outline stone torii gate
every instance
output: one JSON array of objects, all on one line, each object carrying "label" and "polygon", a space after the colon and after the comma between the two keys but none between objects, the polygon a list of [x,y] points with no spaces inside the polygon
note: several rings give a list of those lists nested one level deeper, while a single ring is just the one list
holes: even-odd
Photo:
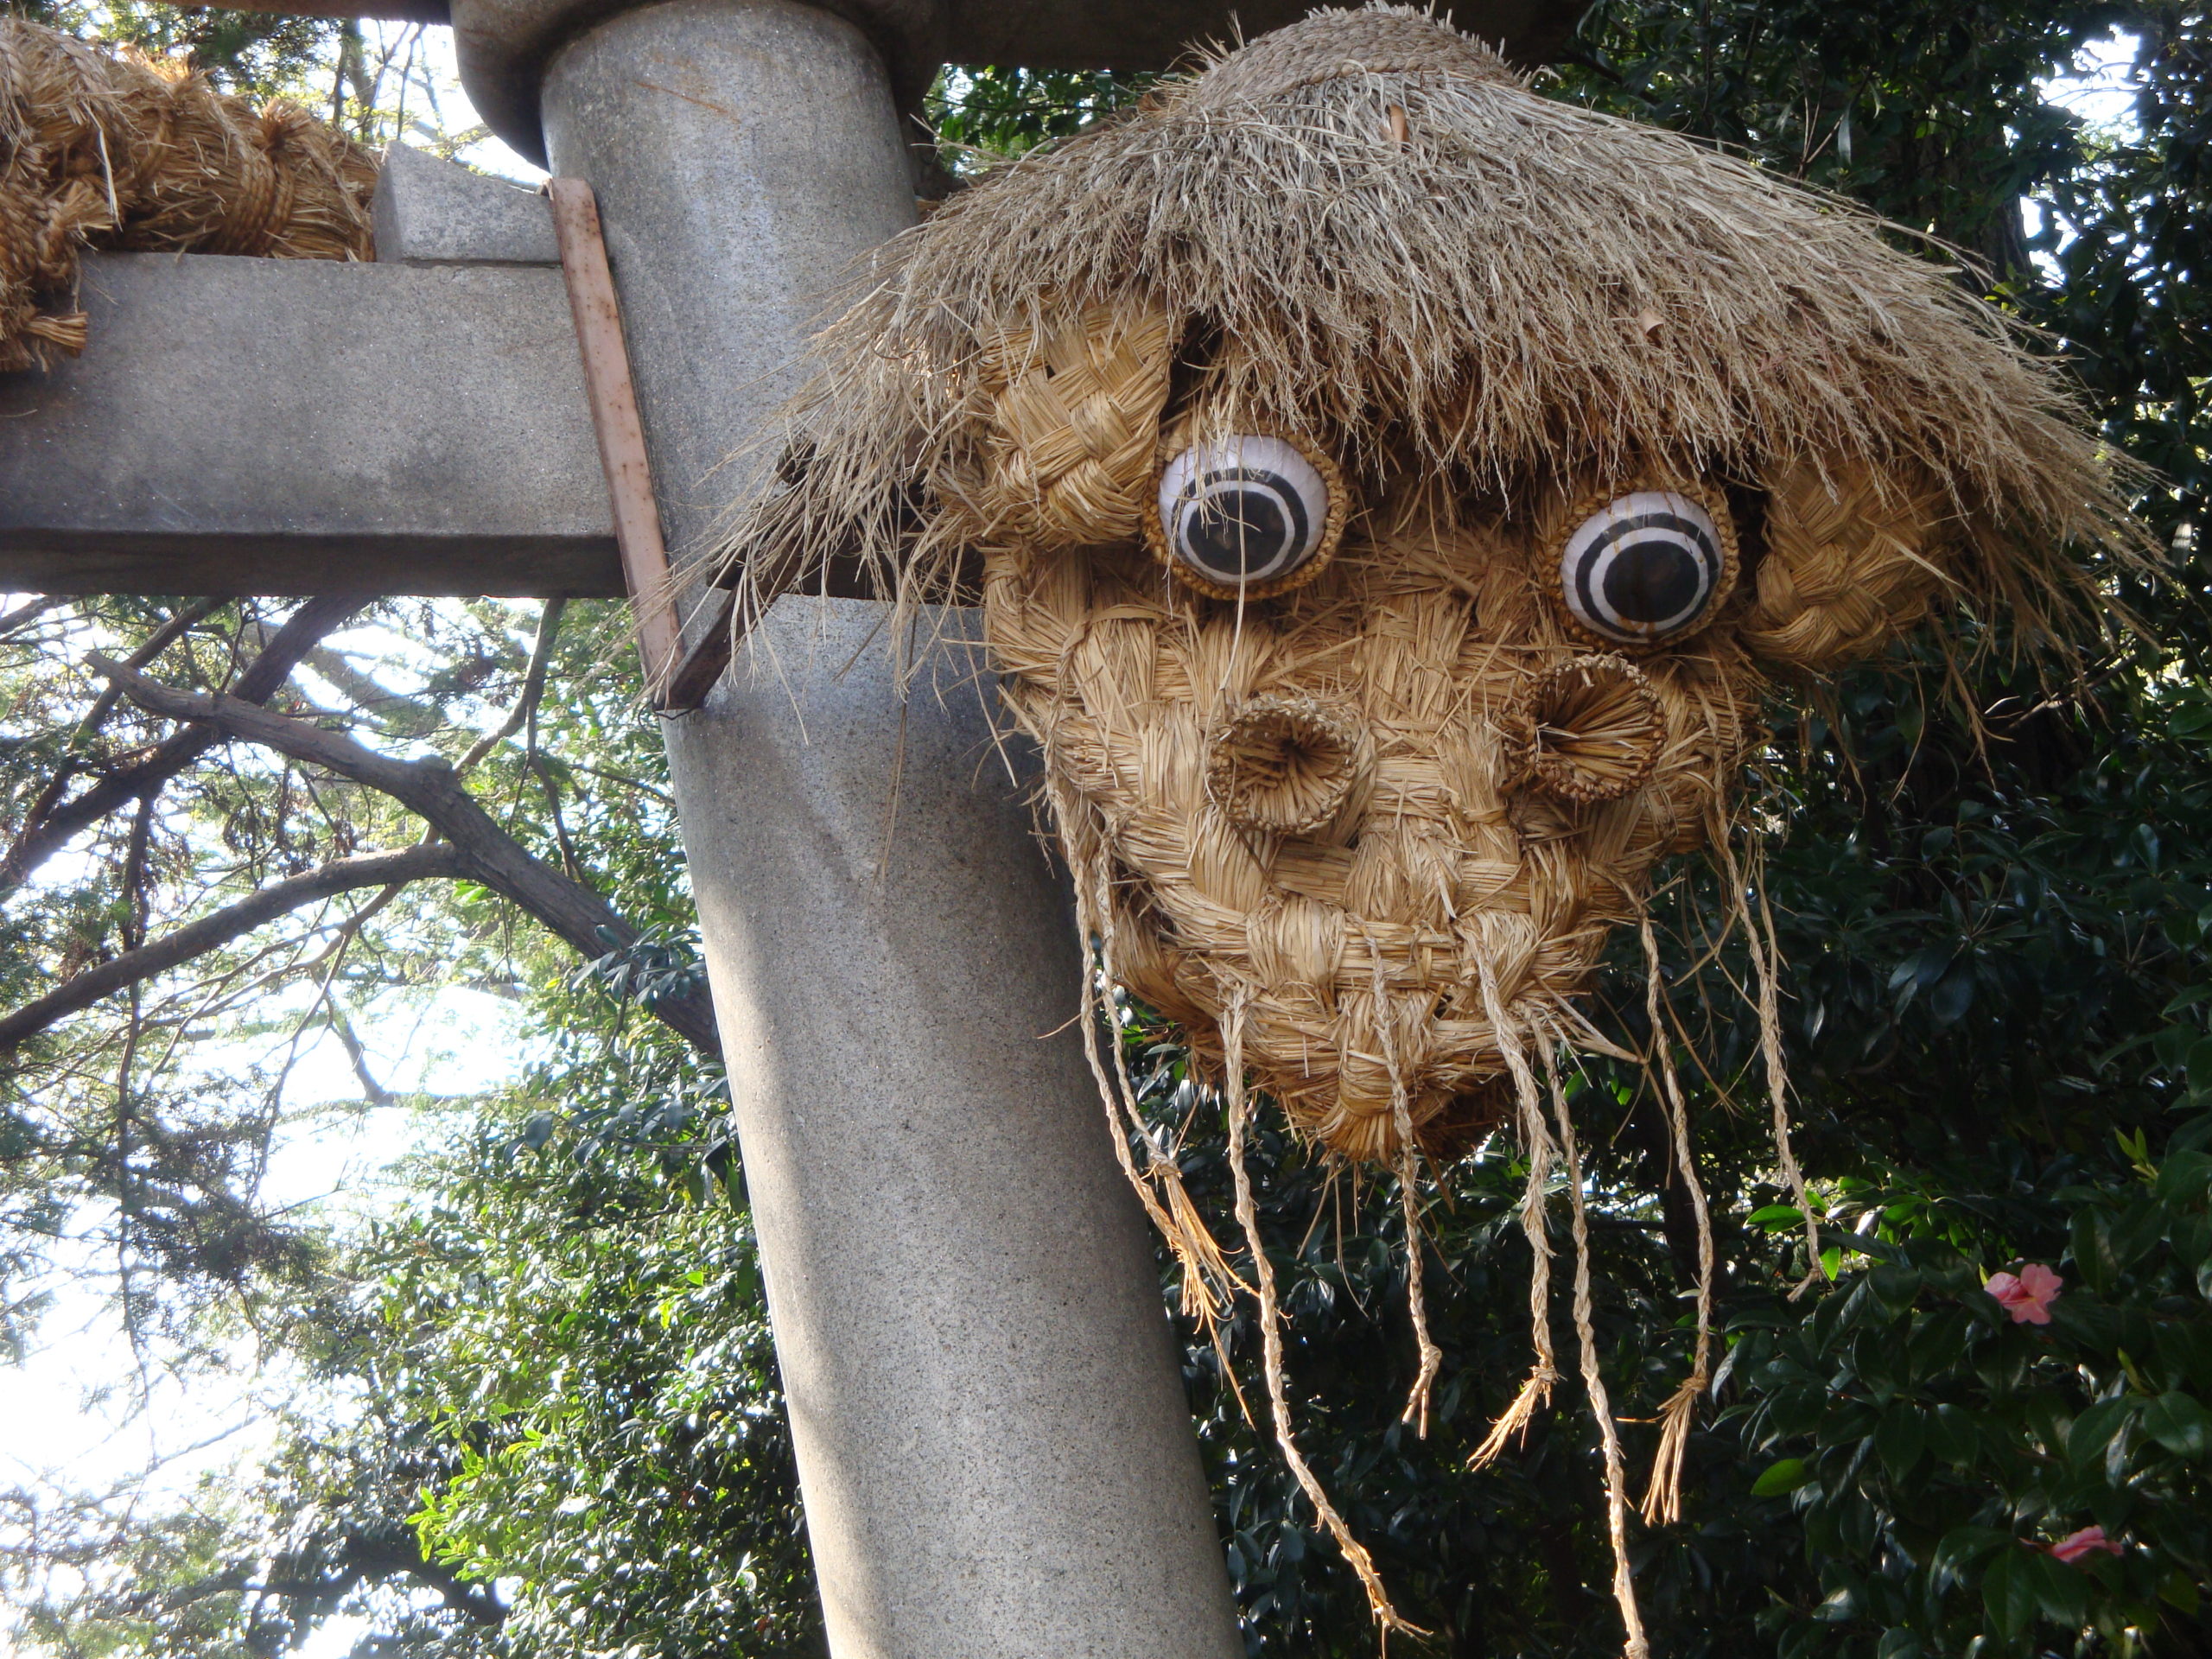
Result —
[{"label": "stone torii gate", "polygon": [[[452,0],[463,83],[497,134],[565,181],[548,200],[396,147],[378,188],[373,265],[118,254],[86,260],[89,350],[50,374],[0,381],[0,588],[55,592],[599,595],[650,590],[664,533],[679,567],[703,552],[741,480],[724,463],[787,391],[795,346],[849,262],[915,221],[914,107],[941,61],[1136,69],[1166,67],[1191,40],[1288,22],[1302,0]],[[1080,965],[1066,903],[989,743],[987,715],[965,671],[897,703],[878,601],[784,597],[762,626],[779,671],[734,677],[665,727],[832,1649],[837,1659],[1226,1659],[1242,1650],[1147,1239],[1115,1163],[1074,1033]],[[1483,0],[1458,23],[1540,61],[1573,26],[1575,0]],[[440,0],[291,0],[268,10],[445,20]],[[711,640],[646,605],[640,641],[650,660],[690,648],[712,670]]]}]

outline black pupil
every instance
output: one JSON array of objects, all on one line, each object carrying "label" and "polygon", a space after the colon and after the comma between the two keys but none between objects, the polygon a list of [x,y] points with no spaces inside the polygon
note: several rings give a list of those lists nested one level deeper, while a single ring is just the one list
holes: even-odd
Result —
[{"label": "black pupil", "polygon": [[1292,485],[1270,473],[1243,470],[1210,474],[1195,487],[1210,491],[1183,516],[1183,552],[1206,574],[1232,581],[1244,581],[1255,572],[1268,570],[1304,541],[1306,531],[1300,500]]},{"label": "black pupil", "polygon": [[1675,540],[1657,537],[1631,543],[1619,550],[1604,576],[1604,597],[1608,609],[1625,623],[1655,626],[1679,617],[1698,599],[1703,575],[1700,563],[1688,549]]}]

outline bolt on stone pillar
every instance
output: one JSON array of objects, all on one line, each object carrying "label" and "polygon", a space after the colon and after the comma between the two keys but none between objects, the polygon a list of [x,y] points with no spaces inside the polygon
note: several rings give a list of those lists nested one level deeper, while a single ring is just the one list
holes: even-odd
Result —
[{"label": "bolt on stone pillar", "polygon": [[[785,598],[704,710],[670,724],[670,753],[721,1024],[831,1647],[837,1659],[1227,1659],[1242,1649],[1147,1238],[1117,1169],[1074,1028],[1081,971],[1067,906],[990,738],[973,652],[957,652],[901,706],[895,697],[880,602]],[[785,0],[666,0],[596,22],[552,0],[460,0],[455,16],[471,93],[508,135],[538,113],[552,164],[597,190],[671,548],[696,556],[750,468],[730,458],[782,398],[805,326],[850,260],[913,220],[910,166],[882,59],[851,22]]]}]

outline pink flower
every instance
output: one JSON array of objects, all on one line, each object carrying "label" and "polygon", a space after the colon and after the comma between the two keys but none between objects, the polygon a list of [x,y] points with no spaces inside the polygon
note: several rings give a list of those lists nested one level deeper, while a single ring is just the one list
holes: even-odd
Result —
[{"label": "pink flower", "polygon": [[2018,1276],[2003,1271],[1992,1276],[1984,1286],[1986,1293],[2009,1311],[2015,1323],[2050,1324],[2050,1306],[2060,1295],[2063,1279],[2050,1268],[2037,1263],[2028,1263]]},{"label": "pink flower", "polygon": [[2101,1526],[2094,1525],[2078,1530],[2056,1543],[2045,1546],[2046,1552],[2061,1561],[2071,1564],[2093,1553],[2101,1551],[2116,1556],[2123,1554],[2121,1547],[2109,1540]]}]

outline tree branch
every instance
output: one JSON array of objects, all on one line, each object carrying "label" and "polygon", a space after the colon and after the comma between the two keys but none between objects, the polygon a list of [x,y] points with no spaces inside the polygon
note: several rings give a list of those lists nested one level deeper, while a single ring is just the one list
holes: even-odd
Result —
[{"label": "tree branch", "polygon": [[454,847],[440,843],[336,861],[304,875],[264,888],[244,899],[79,974],[42,997],[0,1019],[0,1052],[8,1052],[60,1019],[114,993],[215,949],[288,912],[346,890],[431,877],[462,874],[463,861]]},{"label": "tree branch", "polygon": [[0,616],[0,639],[10,637],[48,612],[68,602],[71,595],[45,595],[34,598],[19,607]]},{"label": "tree branch", "polygon": [[504,741],[512,737],[534,714],[543,693],[552,650],[568,601],[556,595],[544,601],[520,694],[499,728],[477,740],[456,766],[456,772],[466,773]]},{"label": "tree branch", "polygon": [[[81,830],[125,804],[153,791],[211,747],[218,734],[206,728],[175,733],[143,760],[109,775],[27,826],[0,865],[0,893],[13,887]],[[251,704],[263,702],[283,684],[307,651],[366,601],[355,595],[313,597],[296,610],[233,684],[231,695]]]},{"label": "tree branch", "polygon": [[[515,902],[588,958],[634,944],[640,933],[592,889],[550,868],[499,827],[465,788],[450,765],[441,757],[411,763],[380,756],[349,738],[222,694],[191,693],[165,686],[95,653],[88,658],[99,671],[118,683],[131,702],[151,713],[206,724],[212,733],[255,744],[315,766],[392,797],[429,822],[460,854],[462,874]],[[704,995],[692,991],[659,995],[647,1009],[709,1056],[721,1052],[711,1007]]]}]

